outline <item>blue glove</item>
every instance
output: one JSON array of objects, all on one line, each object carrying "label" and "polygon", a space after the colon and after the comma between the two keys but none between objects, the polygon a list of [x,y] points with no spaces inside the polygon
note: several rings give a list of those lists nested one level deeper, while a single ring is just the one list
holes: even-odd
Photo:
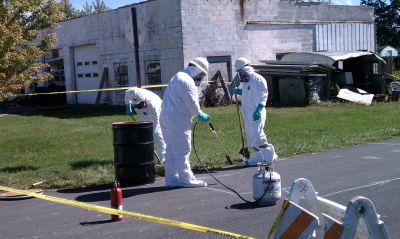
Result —
[{"label": "blue glove", "polygon": [[132,104],[126,104],[126,113],[128,116],[132,116],[136,114],[136,113],[133,107],[132,108]]},{"label": "blue glove", "polygon": [[204,122],[206,122],[210,120],[210,116],[208,114],[201,112],[200,113],[198,116],[199,121]]},{"label": "blue glove", "polygon": [[229,87],[229,92],[232,94],[242,95],[242,89],[240,89],[237,87]]},{"label": "blue glove", "polygon": [[264,105],[260,104],[258,104],[256,109],[254,113],[253,114],[253,121],[256,121],[260,119],[261,117],[261,112],[264,107]]}]

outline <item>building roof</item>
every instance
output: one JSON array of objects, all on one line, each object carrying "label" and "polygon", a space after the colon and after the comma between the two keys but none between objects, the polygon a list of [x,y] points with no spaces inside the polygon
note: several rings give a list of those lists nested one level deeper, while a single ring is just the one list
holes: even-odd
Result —
[{"label": "building roof", "polygon": [[355,58],[361,62],[365,61],[386,63],[385,61],[374,53],[365,51],[356,51],[352,52],[302,52],[284,53],[280,61],[259,60],[264,64],[252,65],[257,71],[266,75],[274,76],[275,75],[283,76],[284,75],[318,77],[327,72],[338,68],[338,61],[343,61]]},{"label": "building roof", "polygon": [[312,64],[318,64],[322,65],[333,66],[334,63],[338,61],[343,61],[348,59],[362,57],[366,60],[374,61],[379,62],[386,63],[383,59],[374,53],[366,51],[352,51],[350,52],[315,52],[311,53],[307,52],[300,52],[290,53],[283,55],[281,61],[302,62]]},{"label": "building roof", "polygon": [[399,50],[394,47],[393,47],[389,45],[384,45],[386,46],[379,46],[378,48],[378,52],[381,57],[388,57],[390,56],[397,57],[398,55]]}]

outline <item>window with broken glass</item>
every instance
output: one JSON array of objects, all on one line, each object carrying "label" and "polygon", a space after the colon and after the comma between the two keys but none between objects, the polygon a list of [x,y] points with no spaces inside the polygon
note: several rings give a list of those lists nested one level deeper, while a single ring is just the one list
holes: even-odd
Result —
[{"label": "window with broken glass", "polygon": [[129,82],[128,81],[128,67],[126,62],[123,62],[119,63],[114,63],[114,67],[115,85],[118,86],[127,86]]},{"label": "window with broken glass", "polygon": [[64,65],[63,56],[62,58],[63,53],[62,49],[53,49],[46,51],[46,53],[44,59],[45,64],[46,62],[50,66],[47,71],[54,77],[54,82],[51,82],[58,85],[63,85],[65,81],[64,69]]},{"label": "window with broken glass", "polygon": [[161,76],[161,66],[160,61],[156,60],[158,61],[151,60],[153,61],[145,61],[146,72],[146,76],[147,84],[150,85],[155,85],[160,84],[162,83]]}]

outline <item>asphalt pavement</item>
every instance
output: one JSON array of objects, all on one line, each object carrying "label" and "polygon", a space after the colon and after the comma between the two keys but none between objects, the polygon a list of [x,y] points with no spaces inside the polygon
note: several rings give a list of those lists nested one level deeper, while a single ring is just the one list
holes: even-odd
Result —
[{"label": "asphalt pavement", "polygon": [[[303,178],[309,179],[320,196],[345,206],[354,196],[363,196],[370,199],[384,222],[391,238],[400,238],[399,215],[400,199],[400,138],[318,153],[282,158],[275,162],[274,169],[281,175],[283,199],[287,194],[294,179]],[[236,195],[219,185],[207,174],[197,174],[198,178],[206,180],[210,185],[205,188],[165,188],[163,179],[157,179],[154,184],[123,188],[124,197],[123,204],[124,210],[203,226],[257,238],[265,238],[282,205],[282,199],[275,206],[263,207],[254,207],[244,202]],[[216,234],[200,232],[162,224],[125,217],[123,222],[110,222],[110,215],[64,205],[39,199],[33,198],[24,200],[0,201],[0,237],[9,239],[20,238],[28,239],[79,238],[114,238],[125,239],[138,238],[142,239],[169,238],[222,238]],[[44,191],[45,195],[74,200],[91,204],[110,207],[109,194],[110,186],[68,190],[56,190]],[[252,177],[257,171],[256,167],[245,168],[239,167],[213,172],[216,177],[237,191],[248,200],[252,200]]]}]

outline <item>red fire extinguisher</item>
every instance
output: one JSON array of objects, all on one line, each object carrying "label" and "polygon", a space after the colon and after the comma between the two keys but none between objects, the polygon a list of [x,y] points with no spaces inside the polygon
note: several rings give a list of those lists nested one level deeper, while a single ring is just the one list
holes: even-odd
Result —
[{"label": "red fire extinguisher", "polygon": [[[122,191],[119,185],[118,181],[114,181],[113,188],[112,188],[110,193],[111,203],[111,208],[121,210],[123,209],[122,202]],[[115,222],[116,221],[121,221],[123,220],[123,216],[121,215],[113,215],[112,213],[111,218],[111,220]]]}]

